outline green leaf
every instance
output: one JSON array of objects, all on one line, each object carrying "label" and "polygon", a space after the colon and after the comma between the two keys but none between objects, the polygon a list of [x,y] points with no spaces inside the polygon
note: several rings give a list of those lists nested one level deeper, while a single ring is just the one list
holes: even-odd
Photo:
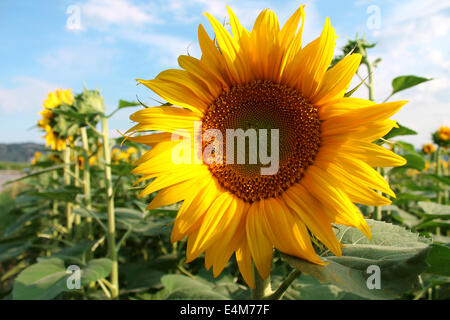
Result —
[{"label": "green leaf", "polygon": [[425,201],[420,201],[422,202],[418,202],[419,207],[428,215],[444,218],[443,216],[448,217],[450,217],[450,206],[448,205],[444,205],[433,202]]},{"label": "green leaf", "polygon": [[[25,179],[36,176],[56,170],[64,168],[66,165],[64,164],[62,165],[57,165],[43,169],[43,170],[36,171],[28,175],[21,177],[17,179],[6,182],[5,185],[24,180]],[[68,165],[70,165],[69,163]]]},{"label": "green leaf", "polygon": [[419,224],[420,223],[420,219],[419,219],[414,215],[399,208],[395,205],[386,205],[388,206],[383,206],[382,209],[384,211],[391,211],[393,217],[400,221],[401,222],[408,227],[411,228]]},{"label": "green leaf", "polygon": [[135,101],[129,101],[123,100],[119,100],[119,103],[118,108],[120,109],[124,108],[131,107],[139,106],[140,104],[139,102]]},{"label": "green leaf", "polygon": [[400,127],[396,128],[397,127],[392,128],[390,132],[384,136],[384,139],[388,140],[398,136],[413,135],[417,135],[417,132],[411,129],[401,125],[402,124],[397,123],[397,125]]},{"label": "green leaf", "polygon": [[56,258],[40,261],[21,272],[14,283],[13,290],[12,292],[14,300],[45,300],[52,299],[61,293],[67,290],[67,284],[66,282],[69,275],[66,271],[63,260]]},{"label": "green leaf", "polygon": [[404,165],[403,168],[410,168],[419,170],[423,170],[425,166],[425,161],[423,157],[418,154],[411,153],[407,154],[401,156],[407,160],[407,164]]},{"label": "green leaf", "polygon": [[346,97],[350,97],[352,96],[354,92],[356,92],[359,88],[365,81],[367,79],[365,79],[361,81],[357,86],[350,90],[351,91],[346,92],[344,96]]},{"label": "green leaf", "polygon": [[[342,257],[330,256],[326,258],[328,265],[320,266],[292,256],[282,255],[284,259],[297,269],[314,277],[324,283],[329,283],[335,285],[348,292],[370,299],[391,299],[398,298],[404,293],[412,289],[417,283],[418,275],[426,269],[427,265],[425,261],[429,249],[425,239],[420,238],[416,235],[399,226],[372,220],[367,220],[372,232],[372,240],[367,239],[358,229],[342,226],[337,226],[337,236],[345,245]],[[368,268],[374,266],[380,267],[380,288],[369,289],[368,285],[371,274]]]},{"label": "green leaf", "polygon": [[[13,298],[16,300],[47,300],[55,298],[59,294],[70,290],[67,285],[68,278],[71,274],[67,272],[63,260],[59,258],[39,259],[37,263],[32,265],[21,272],[14,283],[13,290]],[[103,258],[99,259],[91,260],[85,267],[81,269],[81,285],[85,286],[91,282],[107,277],[110,273],[112,268],[112,260]]]},{"label": "green leaf", "polygon": [[429,266],[426,272],[435,274],[439,275],[450,276],[450,244],[444,245],[437,244],[433,244],[428,254],[426,261],[429,265]]},{"label": "green leaf", "polygon": [[426,179],[433,180],[437,182],[443,183],[447,185],[450,185],[450,176],[439,176],[435,174],[422,174],[422,177]]},{"label": "green leaf", "polygon": [[95,241],[86,240],[82,240],[71,247],[65,248],[59,251],[52,254],[49,258],[59,258],[65,261],[72,261],[81,262],[81,259],[86,252],[95,244]]},{"label": "green leaf", "polygon": [[76,187],[65,187],[59,189],[50,191],[42,192],[31,192],[30,195],[33,195],[38,197],[47,199],[52,200],[58,200],[68,202],[75,202],[76,197],[80,192],[81,194],[81,189]]},{"label": "green leaf", "polygon": [[160,279],[165,273],[161,271],[151,268],[149,264],[141,263],[134,263],[132,264],[126,264],[123,266],[121,266],[121,273],[123,273],[125,277],[127,284],[125,291],[128,292],[135,292],[144,291],[150,289],[158,289],[162,287]]},{"label": "green leaf", "polygon": [[0,246],[0,263],[11,259],[16,258],[16,259],[24,252],[29,248],[32,242],[31,240],[26,241],[20,240],[16,240],[18,241],[13,241],[5,243],[1,243]]},{"label": "green leaf", "polygon": [[392,82],[392,86],[393,90],[391,95],[392,95],[403,90],[410,88],[419,84],[425,82],[432,80],[433,79],[429,79],[412,75],[409,75],[405,76],[400,76],[395,78]]},{"label": "green leaf", "polygon": [[161,281],[165,288],[169,293],[166,297],[166,299],[182,299],[195,300],[199,299],[210,300],[218,300],[231,299],[224,295],[218,293],[214,290],[213,286],[206,282],[195,279],[190,278],[186,276],[180,275],[172,274],[170,275],[166,275],[161,278]]},{"label": "green leaf", "polygon": [[98,259],[92,260],[82,269],[81,278],[81,284],[84,286],[89,284],[90,282],[94,282],[100,279],[105,278],[111,273],[112,268],[113,264],[112,260],[105,258]]}]

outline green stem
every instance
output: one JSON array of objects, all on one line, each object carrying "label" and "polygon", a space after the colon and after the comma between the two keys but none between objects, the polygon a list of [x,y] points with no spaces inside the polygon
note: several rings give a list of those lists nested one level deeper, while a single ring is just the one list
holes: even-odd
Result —
[{"label": "green stem", "polygon": [[[374,101],[374,88],[373,75],[373,71],[371,63],[366,59],[368,58],[364,58],[363,63],[366,65],[368,73],[368,89],[369,99],[370,101]],[[376,206],[374,207],[375,215],[375,219],[378,220],[382,220],[382,211],[380,206]],[[376,170],[381,174],[381,167]]]},{"label": "green stem", "polygon": [[108,228],[108,234],[107,238],[108,242],[108,254],[113,263],[111,274],[111,286],[110,290],[112,299],[117,299],[119,294],[118,261],[118,253],[116,249],[116,236],[115,223],[114,200],[113,187],[111,169],[111,153],[109,145],[108,128],[108,119],[105,117],[102,118],[102,130],[103,148],[104,164],[105,180],[107,195]]},{"label": "green stem", "polygon": [[[436,176],[439,177],[441,172],[440,171],[440,162],[441,152],[441,148],[439,145],[435,154],[436,171],[435,172]],[[437,182],[437,201],[440,205],[442,203],[441,188],[441,183],[439,182]],[[437,227],[436,230],[436,235],[440,235],[441,234],[441,230],[440,227]]]},{"label": "green stem", "polygon": [[[84,198],[85,206],[88,210],[92,210],[91,193],[90,175],[89,158],[89,148],[87,132],[86,127],[83,127],[80,129],[82,142],[82,146],[84,153],[84,158],[83,179],[84,183],[83,184]],[[86,218],[87,226],[87,233],[88,239],[93,240],[92,223],[92,217]]]},{"label": "green stem", "polygon": [[299,270],[295,269],[288,276],[281,284],[278,289],[269,296],[267,298],[271,300],[277,300],[281,299],[284,294],[289,287],[292,283],[292,282],[296,280],[301,273]]},{"label": "green stem", "polygon": [[256,267],[254,267],[255,288],[252,291],[252,298],[255,300],[259,300],[266,299],[273,294],[272,290],[271,289],[270,278],[270,274],[266,279],[262,279]]},{"label": "green stem", "polygon": [[[63,178],[65,187],[66,186],[70,186],[71,184],[70,167],[70,162],[71,148],[67,146],[64,152],[64,163],[65,165]],[[67,201],[66,206],[66,225],[69,235],[71,234],[73,222],[72,209],[73,204]]]},{"label": "green stem", "polygon": [[[72,154],[75,162],[74,169],[74,184],[75,188],[80,186],[80,181],[84,181],[79,179],[79,174],[80,168],[78,158],[78,152],[74,149]],[[81,231],[80,227],[81,223],[81,216],[77,213],[74,218],[75,232],[75,238],[77,239],[81,238]],[[75,207],[79,206],[75,204]]]},{"label": "green stem", "polygon": [[[440,166],[441,148],[440,146],[439,146],[436,151],[435,156],[436,169],[435,174],[439,177],[441,173]],[[441,184],[439,181],[437,184],[437,200],[440,205],[442,203],[441,190]]]}]

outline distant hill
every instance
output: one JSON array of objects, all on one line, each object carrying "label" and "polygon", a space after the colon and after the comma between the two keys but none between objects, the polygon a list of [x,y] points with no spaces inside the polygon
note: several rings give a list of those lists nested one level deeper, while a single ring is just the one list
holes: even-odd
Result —
[{"label": "distant hill", "polygon": [[4,144],[0,143],[0,162],[29,162],[33,157],[36,151],[41,151],[46,147],[42,144],[30,143],[22,143]]}]

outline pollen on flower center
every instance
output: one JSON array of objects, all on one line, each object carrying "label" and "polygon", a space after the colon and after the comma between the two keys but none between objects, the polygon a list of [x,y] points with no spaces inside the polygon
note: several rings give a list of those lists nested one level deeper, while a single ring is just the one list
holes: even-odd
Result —
[{"label": "pollen on flower center", "polygon": [[[279,129],[279,164],[278,171],[272,175],[261,175],[260,168],[266,166],[259,162],[255,164],[226,163],[226,151],[223,150],[223,163],[212,163],[208,165],[211,172],[225,189],[248,202],[254,202],[258,200],[277,196],[301,179],[306,168],[311,165],[320,146],[320,124],[317,108],[295,90],[289,87],[269,81],[254,81],[244,85],[236,85],[232,89],[221,94],[209,107],[202,120],[202,126],[203,132],[209,129],[217,129],[222,132],[224,145],[226,145],[226,129],[241,129],[245,131],[249,129],[267,129],[267,133],[274,129]],[[203,144],[203,151],[208,143],[208,142]],[[267,140],[270,145],[270,137]],[[271,149],[268,145],[269,154]]]}]

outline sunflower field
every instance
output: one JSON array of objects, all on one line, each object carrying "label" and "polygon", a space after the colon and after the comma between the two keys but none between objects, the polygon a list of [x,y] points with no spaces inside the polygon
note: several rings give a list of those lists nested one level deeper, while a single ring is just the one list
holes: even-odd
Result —
[{"label": "sunflower field", "polygon": [[[304,9],[301,5],[281,28],[274,12],[266,9],[259,14],[251,31],[245,29],[229,7],[229,29],[211,15],[206,15],[215,33],[211,38],[201,24],[198,30],[201,60],[185,54],[178,58],[180,69],[163,70],[155,79],[137,81],[165,100],[157,104],[120,100],[115,110],[108,114],[100,91],[86,88],[80,93],[67,88],[49,92],[36,119],[36,126],[43,136],[46,148],[36,152],[32,162],[19,168],[20,177],[6,182],[0,194],[0,300],[165,300],[169,299],[204,300],[356,300],[367,299],[450,300],[450,242],[449,161],[450,127],[438,126],[426,145],[418,146],[402,141],[402,137],[418,133],[390,119],[408,101],[395,101],[396,94],[434,80],[414,75],[400,75],[392,80],[392,94],[384,101],[374,96],[372,75],[379,66],[379,60],[369,55],[375,45],[360,37],[350,40],[339,55],[334,55],[336,34],[328,18],[318,39],[302,45]],[[259,158],[251,160],[252,147],[228,146],[231,131],[270,133],[270,141],[258,142]],[[119,110],[126,112],[137,105],[141,109],[129,115],[134,125],[119,138],[111,138],[109,122]],[[273,164],[276,159],[276,172],[262,173]],[[357,77],[359,85],[350,88],[351,80]],[[249,133],[242,141],[251,141]]]}]

